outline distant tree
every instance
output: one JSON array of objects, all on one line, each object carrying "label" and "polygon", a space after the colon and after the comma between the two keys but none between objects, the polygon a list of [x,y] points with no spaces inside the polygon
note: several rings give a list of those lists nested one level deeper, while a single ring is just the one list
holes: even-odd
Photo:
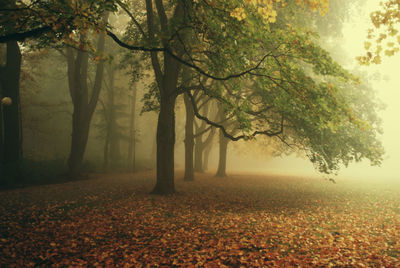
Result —
[{"label": "distant tree", "polygon": [[[96,70],[93,85],[91,90],[89,90],[88,78],[89,52],[69,47],[66,50],[66,54],[68,66],[68,81],[70,94],[73,104],[72,133],[71,136],[71,147],[68,162],[69,171],[72,176],[78,175],[81,171],[83,159],[88,139],[91,120],[97,104],[103,81],[104,67],[104,60],[100,58],[97,60],[98,56],[94,59],[99,62],[96,65]],[[105,44],[105,35],[101,33],[98,38],[97,51],[99,53],[103,53]],[[88,36],[82,32],[79,37],[85,42]],[[104,21],[107,21],[108,15],[104,15]]]}]

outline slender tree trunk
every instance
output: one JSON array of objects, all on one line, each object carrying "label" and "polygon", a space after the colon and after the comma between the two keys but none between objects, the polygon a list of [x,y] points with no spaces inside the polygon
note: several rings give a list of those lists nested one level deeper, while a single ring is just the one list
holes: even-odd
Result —
[{"label": "slender tree trunk", "polygon": [[220,131],[219,138],[219,158],[218,167],[216,175],[218,177],[226,177],[226,168],[227,154],[227,150],[229,139],[226,138],[222,132],[223,131]]},{"label": "slender tree trunk", "polygon": [[103,166],[105,171],[109,170],[108,169],[109,161],[109,137],[107,132],[105,139],[105,143],[104,146],[103,155],[104,161]]},{"label": "slender tree trunk", "polygon": [[212,141],[216,131],[215,128],[213,128],[209,131],[211,131],[208,137],[205,142],[205,146],[203,156],[203,170],[206,171],[208,170],[209,157],[212,147],[213,142]]},{"label": "slender tree trunk", "polygon": [[[219,134],[219,156],[218,167],[216,175],[216,177],[226,177],[226,168],[227,154],[227,150],[229,139],[225,137],[222,131],[220,129]],[[221,121],[225,119],[225,114],[224,110],[222,106],[218,106],[218,116]]]},{"label": "slender tree trunk", "polygon": [[157,164],[157,133],[156,131],[156,135],[152,137],[152,146],[150,154],[150,161],[151,167],[152,169],[156,169]]},{"label": "slender tree trunk", "polygon": [[137,91],[138,90],[134,89],[132,90],[131,101],[130,122],[130,136],[128,148],[128,169],[133,172],[136,170],[136,136],[135,123],[135,119],[136,101]]},{"label": "slender tree trunk", "polygon": [[184,180],[187,181],[193,181],[194,179],[193,152],[194,154],[194,135],[193,131],[194,119],[194,113],[192,105],[190,100],[186,93],[185,95],[184,93],[184,100],[186,112],[185,133],[185,167]]},{"label": "slender tree trunk", "polygon": [[212,143],[211,143],[205,148],[204,152],[203,167],[204,171],[207,171],[209,166],[208,167],[209,162],[209,158],[212,147]]},{"label": "slender tree trunk", "polygon": [[114,79],[115,71],[114,67],[109,65],[108,72],[108,82],[109,80],[107,91],[107,96],[108,102],[107,109],[109,122],[107,130],[109,137],[109,152],[108,150],[109,156],[109,163],[111,167],[116,167],[120,159],[119,137],[117,129],[118,129],[116,118],[115,103],[115,96]]},{"label": "slender tree trunk", "polygon": [[106,125],[105,130],[106,130],[104,142],[103,155],[103,167],[104,171],[107,171],[108,170],[109,160],[109,142],[110,138],[109,131],[108,131],[110,127],[109,126],[109,115],[107,110],[108,108],[107,107],[102,100],[100,100],[100,104],[101,104],[103,109],[103,113],[104,121]]},{"label": "slender tree trunk", "polygon": [[[75,57],[73,48],[67,48],[68,76],[70,93],[73,104],[74,111],[73,112],[72,127],[71,144],[70,153],[68,159],[69,174],[74,177],[80,174],[85,151],[88,139],[91,120],[98,101],[99,96],[103,79],[104,69],[104,61],[100,61],[97,65],[93,88],[90,93],[90,97],[89,98],[88,79],[88,53],[83,51],[77,51]],[[97,46],[97,50],[100,52],[104,51],[105,41],[105,35],[100,33]],[[104,16],[104,20],[107,22],[108,14]]]},{"label": "slender tree trunk", "polygon": [[[204,134],[200,134],[202,135],[198,135],[195,137],[194,166],[194,171],[197,172],[204,172],[203,165],[203,152],[205,148],[205,145],[203,140]],[[206,129],[207,125],[204,121],[202,121],[200,126],[196,130],[196,134],[202,132]],[[207,115],[209,111],[209,106],[208,101],[203,107],[202,109],[204,114]]]},{"label": "slender tree trunk", "polygon": [[201,135],[195,138],[194,162],[194,171],[197,172],[203,172],[203,150],[204,148],[202,140],[202,135]]},{"label": "slender tree trunk", "polygon": [[20,174],[20,168],[19,168],[21,157],[20,119],[19,98],[19,82],[21,67],[21,54],[18,42],[12,41],[7,43],[6,60],[6,65],[2,67],[1,76],[2,97],[9,97],[12,101],[12,105],[3,105],[2,110],[2,126],[3,130],[2,135],[2,155],[3,173],[1,177],[11,182],[19,178]]}]

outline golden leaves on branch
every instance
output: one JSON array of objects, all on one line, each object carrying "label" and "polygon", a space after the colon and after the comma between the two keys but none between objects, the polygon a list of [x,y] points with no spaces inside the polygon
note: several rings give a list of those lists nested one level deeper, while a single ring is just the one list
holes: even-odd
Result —
[{"label": "golden leaves on branch", "polygon": [[377,64],[381,63],[382,54],[388,57],[395,55],[400,49],[400,37],[398,27],[399,27],[400,13],[400,0],[392,0],[381,3],[381,10],[375,11],[371,13],[370,18],[374,28],[368,30],[367,39],[369,40],[364,43],[364,47],[367,55],[356,57],[360,64],[367,65],[372,63]]},{"label": "golden leaves on branch", "polygon": [[[279,2],[282,9],[286,6],[286,1],[278,0],[244,0],[241,6],[237,7],[231,11],[230,15],[235,18],[241,21],[247,18],[247,12],[250,12],[250,9],[255,9],[262,17],[267,24],[276,22],[277,14],[277,6]],[[329,0],[296,0],[296,3],[304,7],[308,7],[310,10],[314,12],[318,10],[321,16],[325,15],[328,11],[329,7]]]}]

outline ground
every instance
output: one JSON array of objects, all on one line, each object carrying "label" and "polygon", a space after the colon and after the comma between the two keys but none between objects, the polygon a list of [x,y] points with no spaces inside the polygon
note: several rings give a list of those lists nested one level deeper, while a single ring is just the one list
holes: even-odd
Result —
[{"label": "ground", "polygon": [[385,183],[368,180],[339,180],[336,184],[320,178],[290,177],[270,175],[240,174],[218,179],[209,174],[198,175],[195,182],[183,182],[183,173],[177,172],[177,194],[168,196],[148,195],[154,185],[154,172],[142,172],[134,174],[91,174],[89,180],[10,190],[0,192],[0,267],[94,266],[105,267],[172,267],[176,266],[221,267],[325,267],[329,266],[344,267],[400,267],[400,182]]}]

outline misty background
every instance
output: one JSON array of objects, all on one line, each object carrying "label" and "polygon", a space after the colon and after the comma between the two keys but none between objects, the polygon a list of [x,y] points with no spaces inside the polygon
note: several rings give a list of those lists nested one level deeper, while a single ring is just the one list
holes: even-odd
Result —
[{"label": "misty background", "polygon": [[[351,163],[349,167],[344,167],[339,171],[338,179],[344,179],[349,177],[356,178],[397,179],[400,173],[400,80],[399,72],[400,68],[400,55],[397,54],[391,57],[386,57],[380,65],[360,66],[355,58],[365,52],[364,43],[366,39],[368,29],[373,28],[369,17],[370,13],[379,9],[379,1],[373,0],[365,0],[363,4],[353,8],[347,22],[343,25],[342,40],[335,40],[341,47],[345,53],[345,59],[343,54],[336,58],[333,52],[333,57],[345,67],[351,70],[355,69],[364,73],[368,74],[370,84],[385,107],[379,113],[383,122],[382,126],[383,130],[383,134],[381,138],[386,152],[381,166],[370,166],[368,161],[364,161],[360,163]],[[259,155],[252,157],[248,154],[246,168],[250,171],[280,173],[293,175],[322,176],[314,168],[308,159],[301,158],[294,155],[260,159]],[[243,154],[236,150],[234,155],[230,155],[232,161],[228,161],[228,170],[239,170],[244,167],[239,163],[243,163]]]},{"label": "misty background", "polygon": [[[32,74],[24,73],[21,92],[21,99],[23,126],[23,145],[25,157],[39,161],[56,159],[60,165],[65,165],[70,142],[72,107],[68,91],[67,72],[65,60],[61,54],[53,50],[49,50],[30,55],[23,68],[33,70]],[[367,29],[371,27],[369,16],[371,12],[378,9],[378,2],[370,0],[352,10],[348,19],[343,28],[341,40],[332,40],[331,46],[324,47],[332,52],[333,57],[346,68],[368,74],[370,84],[386,107],[380,114],[383,120],[384,133],[381,138],[386,151],[382,167],[371,167],[368,162],[353,163],[347,168],[343,167],[339,174],[339,178],[354,177],[370,177],[382,179],[397,178],[399,173],[400,145],[400,129],[398,116],[400,112],[399,97],[400,79],[398,72],[400,65],[400,55],[385,59],[379,66],[360,66],[354,58],[364,53],[364,43],[367,33]],[[136,82],[130,83],[130,74],[119,71],[115,79],[115,99],[118,130],[118,150],[110,156],[114,170],[123,170],[127,163],[129,131],[128,123],[131,104],[130,97],[133,91],[137,91],[135,111],[135,161],[137,169],[153,169],[155,164],[156,145],[155,141],[157,113],[153,112],[143,112],[143,101],[144,95],[153,80],[152,70],[148,70]],[[273,155],[268,143],[258,138],[259,142],[229,142],[228,151],[227,172],[264,172],[292,175],[323,176],[316,171],[309,160],[296,155]],[[105,122],[104,109],[107,98],[107,83],[105,83],[92,123],[85,158],[86,170],[104,170],[104,141],[105,135],[104,126]],[[185,116],[183,99],[179,96],[176,108],[176,158],[175,167],[182,170],[184,166],[184,124]],[[215,172],[218,160],[218,134],[213,136],[207,171]],[[340,43],[340,53],[331,49]],[[118,62],[122,58],[116,58],[113,62]],[[105,76],[110,75],[110,70],[106,71]],[[113,43],[108,39],[109,46]]]}]

